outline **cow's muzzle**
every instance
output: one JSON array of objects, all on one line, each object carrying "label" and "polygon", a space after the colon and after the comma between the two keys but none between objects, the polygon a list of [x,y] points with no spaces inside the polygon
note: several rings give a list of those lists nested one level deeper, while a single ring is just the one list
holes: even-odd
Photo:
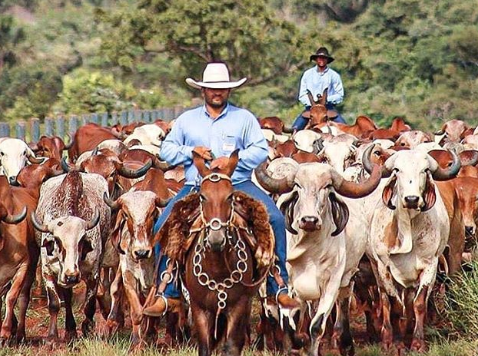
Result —
[{"label": "cow's muzzle", "polygon": [[420,198],[421,197],[412,195],[413,196],[406,196],[404,199],[404,207],[408,209],[415,209],[415,210],[419,209],[419,204]]},{"label": "cow's muzzle", "polygon": [[150,258],[152,253],[152,249],[140,249],[133,251],[133,255],[136,260],[142,260]]},{"label": "cow's muzzle", "polygon": [[318,230],[320,230],[320,226],[318,217],[314,216],[304,216],[300,219],[299,224],[299,228],[306,231],[310,232]]},{"label": "cow's muzzle", "polygon": [[63,284],[66,286],[71,286],[79,283],[80,281],[80,274],[79,272],[75,272],[70,274],[65,274]]}]

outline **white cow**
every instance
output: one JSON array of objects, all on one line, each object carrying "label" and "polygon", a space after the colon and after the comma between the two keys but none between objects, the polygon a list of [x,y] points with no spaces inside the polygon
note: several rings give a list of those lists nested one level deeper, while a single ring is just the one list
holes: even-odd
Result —
[{"label": "white cow", "polygon": [[[460,167],[459,158],[453,153],[454,161],[450,168],[442,169],[432,157],[420,150],[398,151],[386,160],[383,173],[390,176],[382,191],[382,201],[377,204],[371,221],[370,236],[371,253],[378,270],[378,281],[383,309],[382,341],[385,347],[390,347],[393,341],[389,296],[394,297],[403,307],[405,318],[413,312],[415,316],[415,324],[411,349],[416,350],[423,350],[425,346],[423,329],[427,306],[427,301],[435,281],[438,261],[447,243],[450,229],[450,223],[446,208],[441,196],[433,181],[448,179],[456,175]],[[408,303],[411,297],[413,306]],[[409,308],[414,308],[408,312]]]},{"label": "white cow", "polygon": [[0,174],[6,176],[10,184],[17,185],[16,178],[21,169],[31,162],[32,163],[41,163],[45,160],[43,158],[36,158],[34,153],[24,141],[14,138],[3,138],[0,142]]},{"label": "white cow", "polygon": [[[347,261],[350,255],[357,254],[354,247],[355,241],[348,241],[344,230],[349,218],[349,209],[339,194],[352,198],[359,198],[371,193],[380,181],[380,174],[378,166],[369,180],[359,184],[345,181],[335,169],[328,164],[316,163],[305,163],[299,165],[292,181],[289,177],[274,180],[261,166],[256,172],[258,179],[268,190],[278,193],[289,190],[289,192],[281,196],[277,203],[286,218],[286,226],[289,232],[288,257],[290,284],[302,303],[302,313],[306,312],[307,301],[318,301],[318,306],[313,316],[309,331],[311,338],[310,355],[317,355],[319,342],[323,335],[327,319],[338,297],[340,288],[348,286],[351,278],[357,269],[358,262],[362,256],[354,256],[354,266],[350,267]],[[362,254],[365,250],[366,238],[361,248]]]},{"label": "white cow", "polygon": [[158,125],[154,124],[145,124],[147,125],[140,126],[135,128],[132,134],[127,137],[123,142],[127,145],[133,140],[138,140],[144,145],[154,145],[160,147],[163,139],[167,135]]}]

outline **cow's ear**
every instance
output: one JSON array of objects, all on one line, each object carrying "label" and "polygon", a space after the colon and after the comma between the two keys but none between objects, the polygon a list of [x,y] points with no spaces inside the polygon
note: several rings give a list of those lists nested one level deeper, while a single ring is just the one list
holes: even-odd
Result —
[{"label": "cow's ear", "polygon": [[286,228],[289,232],[295,235],[299,234],[298,233],[293,227],[292,229],[292,224],[294,220],[294,208],[297,202],[299,195],[298,191],[294,191],[280,204],[279,208],[285,218],[285,222]]},{"label": "cow's ear", "polygon": [[110,237],[114,247],[118,250],[119,253],[124,254],[125,254],[125,252],[122,247],[122,236],[121,232],[124,225],[126,221],[123,219],[123,215],[122,210],[119,210],[117,216],[115,226],[111,232],[111,233]]},{"label": "cow's ear", "polygon": [[436,198],[435,185],[433,182],[432,176],[430,171],[427,171],[427,177],[425,185],[425,187],[423,195],[423,199],[425,203],[424,207],[420,210],[423,212],[428,210],[432,208],[436,202]]},{"label": "cow's ear", "polygon": [[43,247],[46,249],[47,255],[48,256],[53,256],[54,247],[55,241],[52,239],[44,239],[42,246]]},{"label": "cow's ear", "polygon": [[85,261],[86,257],[89,252],[93,251],[93,247],[92,247],[90,239],[86,236],[80,241],[81,247],[81,261]]},{"label": "cow's ear", "polygon": [[334,193],[329,193],[329,199],[331,204],[333,220],[336,227],[336,230],[332,232],[331,236],[336,236],[341,233],[344,229],[348,221],[349,217],[349,210],[346,204]]},{"label": "cow's ear", "polygon": [[395,172],[392,177],[389,180],[383,190],[382,195],[382,200],[385,205],[391,210],[395,210],[396,208],[391,202],[393,195],[397,178]]}]

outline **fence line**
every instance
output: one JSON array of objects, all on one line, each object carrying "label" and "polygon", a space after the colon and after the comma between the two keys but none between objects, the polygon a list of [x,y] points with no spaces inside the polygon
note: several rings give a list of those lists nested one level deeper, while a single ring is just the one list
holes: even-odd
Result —
[{"label": "fence line", "polygon": [[4,122],[0,122],[0,137],[12,137],[12,133],[16,139],[17,138],[24,140],[28,137],[31,142],[37,142],[41,136],[58,136],[65,140],[67,134],[72,135],[80,127],[88,123],[95,123],[102,126],[125,125],[136,122],[152,123],[159,119],[166,121],[171,121],[177,117],[186,110],[181,106],[176,106],[172,108],[162,108],[154,110],[135,110],[107,113],[94,113],[81,115],[72,115],[67,118],[63,116],[59,116],[55,118],[49,117],[45,117],[43,127],[38,118],[33,118],[27,121],[22,120],[13,124]]}]

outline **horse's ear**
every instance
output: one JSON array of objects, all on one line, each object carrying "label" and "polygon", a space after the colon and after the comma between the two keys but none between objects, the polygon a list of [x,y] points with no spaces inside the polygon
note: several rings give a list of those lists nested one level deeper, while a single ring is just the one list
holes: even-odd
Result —
[{"label": "horse's ear", "polygon": [[225,172],[228,176],[231,176],[233,173],[238,163],[239,159],[239,149],[235,149],[237,150],[233,151],[229,158],[228,164],[226,169]]},{"label": "horse's ear", "polygon": [[323,92],[321,98],[320,96],[319,104],[323,105],[325,106],[327,102],[327,96],[328,90],[326,87]]},{"label": "horse's ear", "polygon": [[194,152],[192,152],[193,156],[193,162],[195,166],[196,166],[198,170],[200,175],[203,177],[205,177],[210,174],[211,171],[206,167],[204,158],[201,157],[201,156]]}]

